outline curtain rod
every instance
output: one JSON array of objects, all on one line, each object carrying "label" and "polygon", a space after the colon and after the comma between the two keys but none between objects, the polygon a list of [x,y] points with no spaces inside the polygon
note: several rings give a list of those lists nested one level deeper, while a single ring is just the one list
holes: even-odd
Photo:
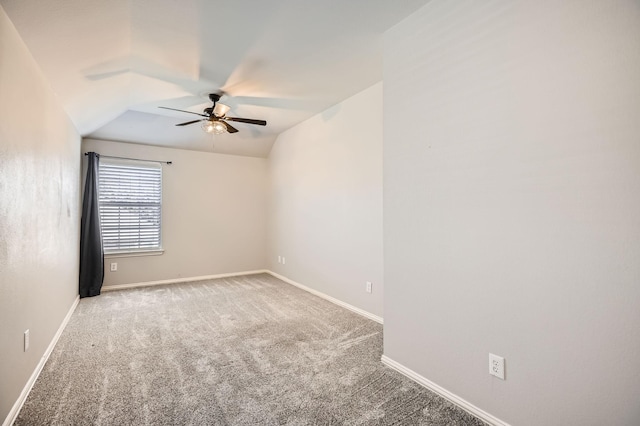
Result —
[{"label": "curtain rod", "polygon": [[[131,158],[126,157],[110,156],[98,154],[101,157],[119,159],[127,160],[142,161],[155,162],[170,165],[172,164],[172,161],[164,161],[146,160]],[[86,152],[84,154],[85,156],[89,154],[90,153]]]}]

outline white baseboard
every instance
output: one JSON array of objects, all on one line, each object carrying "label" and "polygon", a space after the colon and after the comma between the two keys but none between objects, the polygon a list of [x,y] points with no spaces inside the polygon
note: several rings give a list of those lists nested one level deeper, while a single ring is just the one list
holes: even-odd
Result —
[{"label": "white baseboard", "polygon": [[356,307],[311,288],[296,282],[286,277],[276,273],[269,270],[264,271],[270,274],[275,277],[285,282],[295,286],[310,293],[320,297],[344,308],[381,324],[383,324],[383,318]]},{"label": "white baseboard", "polygon": [[381,362],[387,366],[397,371],[421,385],[449,401],[473,415],[479,418],[490,425],[501,426],[509,426],[509,424],[501,420],[479,408],[467,401],[436,384],[410,369],[386,356],[382,354]]},{"label": "white baseboard", "polygon": [[111,285],[102,287],[101,291],[109,291],[151,286],[171,284],[178,283],[199,281],[222,278],[247,275],[251,275],[270,272],[266,270],[251,270],[253,271],[248,271],[211,275],[201,276],[154,281],[141,282],[135,283]]},{"label": "white baseboard", "polygon": [[78,304],[80,298],[77,296],[58,329],[26,384],[17,400],[8,414],[3,423],[3,426],[9,426],[13,424],[19,413],[31,390],[52,352]]}]

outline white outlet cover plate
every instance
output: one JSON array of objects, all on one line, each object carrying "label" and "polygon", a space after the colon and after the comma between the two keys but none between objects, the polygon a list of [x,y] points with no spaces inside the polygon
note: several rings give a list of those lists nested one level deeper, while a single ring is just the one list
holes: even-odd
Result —
[{"label": "white outlet cover plate", "polygon": [[499,378],[505,381],[505,362],[504,358],[490,353],[489,356],[489,372],[490,374]]}]

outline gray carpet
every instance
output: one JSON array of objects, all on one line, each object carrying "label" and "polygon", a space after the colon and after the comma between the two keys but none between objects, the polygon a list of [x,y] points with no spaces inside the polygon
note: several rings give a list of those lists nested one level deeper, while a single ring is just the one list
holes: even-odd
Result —
[{"label": "gray carpet", "polygon": [[16,425],[373,425],[483,425],[481,421],[381,364],[382,326],[265,274],[109,292],[94,298],[82,299],[20,413]]}]

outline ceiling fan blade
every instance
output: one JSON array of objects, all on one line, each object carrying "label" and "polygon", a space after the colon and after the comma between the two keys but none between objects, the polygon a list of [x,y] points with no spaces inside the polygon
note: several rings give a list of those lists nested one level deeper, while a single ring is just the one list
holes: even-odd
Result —
[{"label": "ceiling fan blade", "polygon": [[245,118],[231,117],[224,117],[224,120],[239,122],[257,125],[266,126],[267,122],[264,120],[249,119]]},{"label": "ceiling fan blade", "polygon": [[225,125],[228,133],[235,133],[239,131],[237,129],[226,122],[221,120],[218,120]]},{"label": "ceiling fan blade", "polygon": [[190,111],[183,110],[172,108],[160,106],[158,108],[177,111],[187,113],[193,114],[205,117],[209,118],[208,117],[208,116],[204,114],[194,112]]},{"label": "ceiling fan blade", "polygon": [[192,124],[203,121],[199,119],[197,120],[195,120],[181,123],[174,125],[177,126],[184,126]]}]

